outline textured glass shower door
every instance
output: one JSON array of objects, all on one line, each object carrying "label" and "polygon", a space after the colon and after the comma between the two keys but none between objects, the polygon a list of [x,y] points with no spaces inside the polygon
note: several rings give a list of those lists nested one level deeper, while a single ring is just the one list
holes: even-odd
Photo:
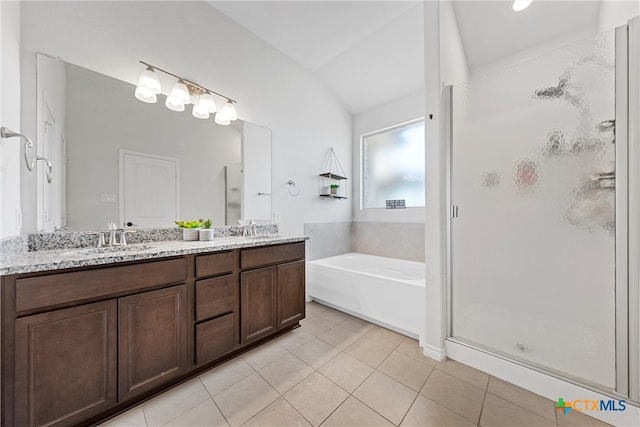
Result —
[{"label": "textured glass shower door", "polygon": [[452,89],[450,198],[452,203],[450,286],[450,337],[598,388],[612,390],[616,388],[615,184],[615,37],[612,31],[509,67],[486,72]]}]

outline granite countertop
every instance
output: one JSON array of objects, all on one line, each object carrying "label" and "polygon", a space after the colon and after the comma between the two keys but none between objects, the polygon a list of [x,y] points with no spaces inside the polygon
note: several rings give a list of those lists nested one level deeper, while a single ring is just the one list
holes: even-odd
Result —
[{"label": "granite countertop", "polygon": [[308,237],[302,236],[267,235],[250,238],[246,237],[217,237],[212,241],[166,241],[131,244],[125,247],[112,248],[106,247],[101,249],[89,248],[71,248],[35,251],[28,252],[0,261],[0,275],[6,275],[73,268],[169,257],[190,254],[206,253],[241,248],[265,246],[270,245],[305,241]]}]

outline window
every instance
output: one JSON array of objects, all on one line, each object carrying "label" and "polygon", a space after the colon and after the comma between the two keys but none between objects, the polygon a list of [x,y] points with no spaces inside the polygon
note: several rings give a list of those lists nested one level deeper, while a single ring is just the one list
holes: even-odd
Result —
[{"label": "window", "polygon": [[362,136],[362,161],[363,167],[362,204],[363,208],[386,208],[386,200],[405,199],[405,207],[425,207],[425,144],[424,119],[419,119]]}]

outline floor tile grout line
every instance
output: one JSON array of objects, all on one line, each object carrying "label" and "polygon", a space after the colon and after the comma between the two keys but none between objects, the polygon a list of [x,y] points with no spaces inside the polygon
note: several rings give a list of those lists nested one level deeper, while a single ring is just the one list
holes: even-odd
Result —
[{"label": "floor tile grout line", "polygon": [[[506,401],[511,404],[518,407],[519,408],[524,410],[529,413],[537,416],[546,420],[550,422],[555,422],[540,414],[534,412],[519,404],[499,395],[488,390],[489,387],[487,385],[487,394],[491,394],[493,396]],[[557,416],[558,415],[554,414],[554,418],[556,419],[555,424],[558,425],[557,422]],[[554,401],[550,401],[551,404]],[[525,389],[524,389],[522,390],[529,391]],[[514,385],[513,385],[515,387],[519,387]],[[530,392],[531,393],[535,394],[536,393]],[[554,410],[554,412],[558,412],[556,411]],[[536,395],[539,396],[541,395]]]},{"label": "floor tile grout line", "polygon": [[488,392],[488,383],[487,381],[487,386],[484,391],[482,403],[480,410],[480,413],[479,413],[477,422],[475,424],[479,426],[481,421],[484,410],[486,399]]},{"label": "floor tile grout line", "polygon": [[[284,395],[280,396],[305,420],[310,424],[308,425],[310,425],[315,427],[313,423],[307,418],[296,408],[294,404],[287,399]],[[321,424],[322,424],[321,422],[318,426]]]},{"label": "floor tile grout line", "polygon": [[[398,426],[400,426],[414,405],[418,398],[421,394],[422,389],[423,389],[434,370],[433,366],[432,368],[431,366],[431,370],[425,379],[422,385],[418,391],[411,404],[403,416]],[[384,374],[384,371],[380,373]]]},{"label": "floor tile grout line", "polygon": [[145,426],[149,427],[149,424],[147,418],[146,413],[144,409],[144,404],[141,404],[140,407],[141,411],[142,409],[143,417],[145,422]]},{"label": "floor tile grout line", "polygon": [[352,395],[349,396],[352,397],[364,405],[364,406],[380,416],[387,421],[393,425],[397,427],[400,424],[396,424],[383,415],[379,412],[364,402],[356,396],[352,394]]},{"label": "floor tile grout line", "polygon": [[[198,378],[209,395],[211,400],[218,410],[229,427],[231,424],[215,400],[213,395],[210,392],[202,380],[203,379],[199,376]],[[236,384],[241,381],[242,381],[242,379],[238,381],[233,384]],[[227,389],[225,388],[225,389],[220,391],[219,393]],[[243,378],[243,379],[248,377],[248,376]]]},{"label": "floor tile grout line", "polygon": [[[479,387],[475,384],[464,378],[459,377],[459,376],[452,373],[439,368],[438,367],[440,364],[448,360],[450,360],[453,362],[458,363],[468,368],[470,368],[476,370],[476,369],[469,366],[456,361],[448,358],[443,361],[438,362],[433,368],[437,369],[441,372],[456,378],[479,389],[484,389],[488,388],[488,385],[489,379],[487,379],[487,384],[483,387],[485,388]],[[488,374],[481,371],[478,371],[485,374],[490,378],[492,376]]]},{"label": "floor tile grout line", "polygon": [[[240,356],[240,360],[246,363],[254,372],[247,375],[228,385],[216,393],[214,394],[216,395],[224,391],[233,386],[257,372],[253,367]],[[197,378],[201,381],[206,390],[213,399],[213,397],[204,383],[201,378],[201,376],[223,365],[219,365],[206,370],[199,374]],[[238,359],[232,359],[229,361],[234,361]]]},{"label": "floor tile grout line", "polygon": [[[438,402],[426,395],[422,393],[422,391],[426,385],[426,384],[433,374],[436,369],[434,368],[429,375],[429,376],[425,382],[425,385],[423,385],[423,389],[418,393],[432,402],[433,402],[462,418],[476,425],[480,425],[479,424],[480,417],[482,413],[482,409],[484,405],[484,394],[483,397],[483,402],[481,408],[480,415],[477,422],[472,421],[466,416],[456,411],[452,408],[448,407],[443,404]],[[461,381],[461,380],[454,376],[450,375],[451,376]],[[487,391],[484,389],[484,393],[486,396]],[[481,390],[479,387],[475,387]],[[438,372],[445,373],[440,371]]]},{"label": "floor tile grout line", "polygon": [[[202,403],[206,401],[208,399],[204,399],[206,400],[203,400],[190,407],[177,415],[168,420],[163,424],[161,424],[161,426],[165,426],[172,421],[177,418],[183,415],[189,411],[200,405]],[[204,387],[206,392],[206,386],[205,388],[203,384],[203,389]],[[162,396],[162,393],[161,395],[158,396]]]},{"label": "floor tile grout line", "polygon": [[[277,396],[273,401],[269,402],[266,406],[239,424],[241,426],[245,424],[246,423],[263,410],[267,408],[276,401],[279,400]],[[274,391],[276,392],[276,393],[279,397],[283,397],[275,387],[261,375],[259,371],[254,372]],[[234,427],[229,423],[228,421],[229,426]]]},{"label": "floor tile grout line", "polygon": [[[497,398],[505,401],[509,403],[530,414],[543,419],[549,422],[554,422],[549,419],[528,409],[509,400],[496,394],[491,392],[487,389],[486,394],[489,395],[493,396]],[[557,420],[555,423],[557,427],[558,425]],[[484,401],[483,403],[483,408],[484,406]]]}]

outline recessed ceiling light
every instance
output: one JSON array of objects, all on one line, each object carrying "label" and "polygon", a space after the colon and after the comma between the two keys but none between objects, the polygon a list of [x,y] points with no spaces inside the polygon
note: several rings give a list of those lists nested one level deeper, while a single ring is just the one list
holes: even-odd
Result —
[{"label": "recessed ceiling light", "polygon": [[533,0],[514,0],[512,6],[513,10],[517,12],[521,11],[525,9],[530,6]]}]

